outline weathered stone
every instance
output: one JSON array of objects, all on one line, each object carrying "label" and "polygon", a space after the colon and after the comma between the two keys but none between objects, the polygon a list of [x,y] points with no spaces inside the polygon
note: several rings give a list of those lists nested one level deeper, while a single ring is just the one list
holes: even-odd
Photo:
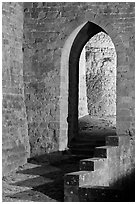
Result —
[{"label": "weathered stone", "polygon": [[[86,75],[86,91],[85,95],[82,95],[81,96],[79,104],[79,111],[82,111],[82,100],[87,101],[88,111],[88,113],[92,116],[90,117],[95,116],[102,117],[110,115],[114,117],[115,117],[116,113],[116,55],[114,46],[109,36],[108,36],[102,32],[96,35],[89,40],[85,46],[86,58],[86,63],[82,65],[81,70],[85,67],[86,71],[85,75]],[[80,83],[80,87],[82,94],[84,94],[84,82],[83,84],[81,80]],[[81,71],[80,74],[82,73]]]},{"label": "weathered stone", "polygon": [[[16,3],[9,3],[3,2],[3,11],[7,9],[8,13],[3,13],[3,21],[4,25],[3,34],[3,80],[3,109],[5,110],[3,113],[3,127],[7,128],[3,132],[3,158],[5,161],[3,165],[3,175],[4,175],[16,169],[19,165],[23,165],[27,160],[29,156],[29,143],[27,123],[26,113],[24,99],[23,71],[23,57],[22,48],[23,26],[23,19],[22,4]],[[8,81],[9,77],[11,79]]]},{"label": "weathered stone", "polygon": [[[29,126],[29,137],[33,138],[31,142],[31,151],[33,155],[57,150],[59,140],[64,142],[63,148],[67,147],[67,131],[68,101],[65,103],[64,101],[68,100],[68,70],[62,69],[62,55],[65,60],[71,51],[65,48],[67,54],[63,55],[64,50],[62,49],[67,39],[71,49],[74,41],[80,30],[76,32],[73,40],[72,32],[86,21],[95,23],[104,29],[114,44],[117,56],[117,73],[122,73],[121,78],[127,80],[123,82],[117,76],[117,90],[116,94],[117,104],[117,125],[117,132],[125,134],[130,132],[134,132],[134,127],[133,123],[134,117],[130,118],[128,115],[124,115],[125,120],[124,123],[120,111],[121,107],[134,109],[134,85],[132,82],[134,75],[134,46],[135,42],[134,37],[134,2],[122,2],[117,3],[113,2],[36,2],[26,2],[22,3],[10,2],[12,3],[5,2],[3,5],[3,78],[3,94],[4,92],[3,102],[4,108],[8,109],[17,110],[9,116],[14,120],[5,120],[5,125],[10,127],[12,132],[12,138],[16,129],[16,124],[20,133],[15,132],[16,137],[18,142],[17,134],[21,138],[24,145],[29,153],[29,147],[27,133],[28,129],[27,125],[36,122],[38,127]],[[114,85],[111,80],[104,79],[109,85],[104,89],[112,95]],[[59,131],[58,126],[53,128],[51,121],[56,121],[60,123],[61,117],[65,125]],[[100,105],[101,109],[107,109],[107,114],[116,110],[111,108],[107,100],[108,109],[105,105],[105,100]],[[105,57],[104,66],[106,62],[105,68],[112,63],[108,60],[114,51],[107,50],[109,56]],[[94,58],[99,59],[103,51],[95,50]],[[5,98],[9,95],[22,95],[22,103],[18,97]],[[20,120],[22,116],[18,112],[25,113],[25,106],[27,113],[27,120],[25,115],[22,122]],[[101,98],[97,89],[93,92],[100,100]],[[98,89],[101,89],[102,83],[98,82]],[[110,74],[110,72],[106,72],[106,79]],[[77,47],[76,52],[81,52]],[[104,96],[110,99],[110,95]],[[24,92],[25,94],[25,105],[24,102]],[[72,39],[69,41],[70,34]],[[25,162],[26,156],[24,160],[21,163]],[[93,45],[97,45],[96,41]],[[110,104],[114,101],[110,100]],[[20,128],[23,124],[24,128]],[[92,111],[96,109],[93,107]],[[8,135],[10,138],[10,131]],[[34,136],[36,132],[36,139]],[[61,103],[61,97],[63,98]],[[19,165],[17,160],[17,166]],[[8,168],[14,167],[14,165]]]}]

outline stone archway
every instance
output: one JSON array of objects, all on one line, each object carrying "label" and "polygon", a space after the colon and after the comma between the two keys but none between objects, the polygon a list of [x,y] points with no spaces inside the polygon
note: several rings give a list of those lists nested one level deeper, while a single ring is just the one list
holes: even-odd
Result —
[{"label": "stone archway", "polygon": [[69,62],[69,74],[68,76],[69,80],[69,84],[68,91],[69,89],[68,98],[68,120],[67,118],[68,124],[68,147],[70,143],[70,142],[72,138],[77,136],[78,132],[78,98],[79,92],[78,88],[79,80],[79,61],[81,52],[84,46],[88,40],[96,34],[102,31],[106,32],[102,29],[102,28],[95,24],[90,22],[87,22],[80,31],[77,35],[74,41],[70,51]]},{"label": "stone archway", "polygon": [[[106,33],[111,37],[114,44],[114,46],[116,41],[116,52],[118,51],[117,50],[121,49],[118,44],[120,43],[120,39],[119,38],[115,32],[114,29],[111,29],[110,33],[108,32],[110,28],[113,28],[109,23],[104,22],[104,19],[102,23],[100,22],[101,27],[94,23],[90,22],[89,21],[81,25],[72,32],[72,33],[67,40],[64,46],[62,51],[61,62],[61,72],[60,93],[60,126],[59,145],[59,149],[60,151],[66,149],[70,142],[73,137],[77,134],[78,130],[78,87],[79,65],[79,60],[81,52],[84,46],[89,39],[96,34],[102,31]],[[120,54],[120,52],[117,53]]]},{"label": "stone archway", "polygon": [[95,35],[87,42],[82,51],[79,62],[79,105],[78,109],[79,113],[79,118],[81,118],[90,115],[89,119],[92,118],[97,119],[102,119],[107,121],[108,125],[115,127],[116,123],[116,57],[117,59],[115,48],[113,43],[111,39],[107,34],[103,32],[99,32],[99,33]]}]

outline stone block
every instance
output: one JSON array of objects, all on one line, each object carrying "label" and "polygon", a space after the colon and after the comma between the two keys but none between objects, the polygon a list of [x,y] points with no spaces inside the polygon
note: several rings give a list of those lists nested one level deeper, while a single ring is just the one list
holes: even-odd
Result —
[{"label": "stone block", "polygon": [[117,136],[107,136],[106,139],[106,146],[118,146],[119,144],[119,137]]},{"label": "stone block", "polygon": [[115,153],[115,149],[118,149],[118,147],[113,146],[115,147],[111,146],[104,146],[100,147],[96,147],[95,150],[94,156],[98,158],[98,157],[101,158],[109,158],[109,154],[114,151]]},{"label": "stone block", "polygon": [[106,165],[107,160],[103,158],[104,159],[100,158],[90,158],[92,159],[88,159],[80,160],[80,164],[79,165],[80,171],[94,171],[100,169],[104,167],[104,165]]},{"label": "stone block", "polygon": [[65,184],[64,189],[64,202],[79,202],[79,198],[78,189],[80,187],[74,186],[66,186]]},{"label": "stone block", "polygon": [[[35,113],[31,120],[38,121],[39,126],[43,120],[49,121],[51,120],[55,120],[56,114],[62,105],[56,106],[59,101],[56,100],[60,93],[59,92],[60,88],[55,84],[60,83],[60,74],[58,71],[59,80],[57,83],[54,79],[55,71],[54,73],[55,68],[60,69],[60,51],[56,50],[60,47],[63,47],[65,41],[75,28],[84,22],[83,19],[90,21],[98,22],[102,22],[102,24],[111,38],[118,52],[117,52],[119,64],[121,64],[121,68],[119,68],[119,73],[122,68],[123,72],[128,70],[128,62],[127,57],[125,61],[125,56],[124,52],[129,56],[125,51],[130,43],[133,44],[131,39],[129,44],[128,38],[128,34],[125,38],[126,32],[123,30],[127,29],[126,26],[130,26],[132,24],[132,20],[127,20],[130,18],[134,19],[133,10],[129,14],[127,11],[128,4],[102,3],[100,4],[96,2],[90,3],[83,3],[75,2],[77,3],[58,2],[54,3],[50,2],[38,3],[33,3],[23,3],[26,9],[24,19],[24,28],[25,40],[24,44],[31,52],[24,54],[24,79],[27,75],[31,76],[29,80],[37,79],[44,80],[45,86],[43,91],[37,87],[28,90],[27,87],[24,94],[37,91],[37,96],[32,97],[30,101],[28,100],[24,101],[26,102],[28,117],[33,113],[31,111],[35,112],[35,108],[41,112],[37,118]],[[131,102],[132,104],[132,99],[128,98],[127,94],[131,91],[125,91],[123,98],[118,95],[117,99],[121,101],[117,103],[121,106],[124,104],[129,107]],[[55,103],[55,107],[50,108],[46,104]],[[64,127],[64,132],[61,134],[67,136],[67,127]],[[97,13],[102,13],[102,18],[96,15],[96,18],[93,16]],[[129,34],[134,34],[133,29],[130,29]],[[133,64],[132,59],[130,59],[131,67]],[[121,38],[122,39],[118,39],[118,31]],[[101,104],[104,109],[104,100]],[[123,89],[121,89],[120,95],[123,93]],[[67,110],[65,106],[64,107],[65,114]],[[67,97],[67,94],[64,87],[65,94]],[[68,16],[66,17],[61,17],[61,15]],[[111,111],[116,110],[112,107]],[[107,111],[110,111],[107,105]],[[63,78],[64,82],[68,81]],[[51,87],[56,86],[56,89]],[[57,112],[54,108],[57,107]],[[124,77],[127,78],[128,74]],[[110,11],[110,8],[114,8]],[[57,18],[53,21],[53,18]],[[54,55],[52,54],[54,49]],[[50,54],[47,54],[49,50]],[[108,86],[110,88],[110,82]],[[67,85],[61,85],[65,87]],[[64,69],[65,74],[66,76],[66,72]],[[37,148],[36,146],[34,153]],[[39,118],[40,118],[41,116],[41,122]],[[35,101],[33,104],[33,100]],[[112,102],[110,99],[110,103]]]},{"label": "stone block", "polygon": [[67,174],[65,174],[64,180],[64,184],[68,186],[79,186],[81,183],[81,179],[84,180],[83,177],[84,179],[86,175],[90,173],[86,171],[78,171],[80,172],[75,172]]},{"label": "stone block", "polygon": [[108,167],[106,164],[106,168],[101,169],[94,171],[82,171],[70,173],[65,175],[65,184],[69,186],[81,186],[85,185],[100,186],[100,185],[103,186],[109,186],[109,180]]},{"label": "stone block", "polygon": [[79,188],[79,198],[80,202],[116,202],[121,200],[121,191],[113,188],[107,187],[93,187],[89,185],[90,186],[84,186]]}]

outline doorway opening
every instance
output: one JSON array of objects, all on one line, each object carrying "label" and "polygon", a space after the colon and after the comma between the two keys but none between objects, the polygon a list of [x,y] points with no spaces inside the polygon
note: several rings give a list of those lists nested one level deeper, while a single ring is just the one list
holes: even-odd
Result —
[{"label": "doorway opening", "polygon": [[[60,104],[61,107],[60,112],[60,133],[59,144],[60,150],[64,150],[67,147],[72,147],[72,144],[75,139],[82,138],[79,133],[79,130],[83,130],[87,126],[88,122],[83,121],[83,119],[86,115],[86,120],[97,119],[104,119],[104,115],[108,118],[112,118],[110,124],[115,122],[115,115],[116,107],[112,105],[110,109],[113,109],[112,114],[108,114],[108,109],[107,107],[111,100],[106,100],[106,105],[104,105],[104,101],[110,93],[105,95],[105,90],[107,86],[108,88],[107,80],[104,79],[107,75],[107,65],[115,61],[115,71],[116,69],[116,52],[112,54],[111,52],[112,40],[109,47],[94,47],[92,41],[96,41],[98,42],[99,40],[104,39],[108,36],[110,42],[110,39],[105,30],[104,30],[98,25],[91,22],[87,22],[77,28],[71,35],[67,41],[63,49],[61,61],[61,84],[60,95],[61,93]],[[115,81],[116,79],[116,73],[110,65],[111,70],[108,71],[110,76],[110,72],[115,73]],[[102,74],[103,83],[97,84],[101,79],[101,72]],[[102,97],[103,99],[102,102],[102,106],[98,99]],[[95,82],[93,82],[93,78],[96,78]],[[110,54],[115,55],[113,58]],[[98,44],[94,42],[94,46]],[[115,50],[113,44],[113,52]],[[100,89],[98,93],[96,89]],[[90,127],[94,125],[90,123]],[[94,98],[92,95],[94,91]],[[103,43],[106,44],[107,40]],[[110,84],[112,80],[108,80],[110,82]],[[102,96],[104,95],[104,99]],[[115,88],[116,91],[116,85]]]},{"label": "doorway opening", "polygon": [[92,143],[92,145],[97,145],[93,143],[97,143],[102,146],[105,141],[105,136],[110,135],[116,135],[116,53],[114,45],[111,39],[107,34],[103,32],[99,32],[99,33],[95,35],[87,42],[83,48],[80,56],[79,65],[79,90],[78,113],[78,134],[76,139],[77,139],[78,144],[81,140],[85,147],[86,143]]}]

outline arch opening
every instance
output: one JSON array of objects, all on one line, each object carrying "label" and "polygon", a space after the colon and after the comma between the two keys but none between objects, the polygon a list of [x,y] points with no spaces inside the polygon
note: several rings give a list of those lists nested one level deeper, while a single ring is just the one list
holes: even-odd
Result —
[{"label": "arch opening", "polygon": [[[64,47],[62,54],[61,67],[62,67],[61,78],[61,90],[60,88],[61,93],[60,104],[62,108],[61,107],[60,113],[60,117],[62,118],[60,122],[60,138],[61,136],[59,143],[60,150],[64,150],[67,147],[69,147],[71,142],[73,138],[78,137],[79,126],[78,123],[78,119],[80,115],[81,114],[79,110],[80,108],[80,91],[82,94],[80,87],[80,73],[81,71],[80,66],[81,57],[82,53],[86,52],[83,56],[85,57],[85,62],[87,67],[88,62],[86,61],[88,50],[85,52],[85,47],[87,50],[87,46],[88,47],[86,43],[90,42],[90,39],[94,36],[98,35],[99,33],[103,33],[107,35],[106,31],[104,30],[99,26],[91,22],[88,22],[80,26],[72,33],[70,37],[67,41]],[[88,73],[89,69],[85,67],[86,71],[84,69],[83,73],[86,73],[85,77],[86,81],[85,86],[86,84],[86,91],[84,88],[84,94],[88,95],[87,84]],[[85,100],[85,106],[89,106],[84,108],[87,115],[92,115],[88,113],[90,113],[89,102]],[[63,68],[66,67],[65,70],[66,72],[63,73]],[[67,52],[66,54],[64,53]]]},{"label": "arch opening", "polygon": [[91,116],[91,118],[100,118],[107,119],[110,124],[116,126],[116,53],[114,45],[111,39],[107,34],[103,32],[99,32],[99,33],[93,36],[86,44],[83,49],[81,53],[79,64],[79,105],[78,109],[79,113],[79,118],[83,117],[87,115]]},{"label": "arch opening", "polygon": [[94,147],[94,140],[98,139],[98,145],[102,145],[104,139],[104,146],[105,142],[105,135],[116,135],[116,53],[114,45],[111,39],[107,34],[103,32],[99,32],[99,33],[93,36],[86,44],[83,49],[81,53],[79,64],[79,92],[78,115],[78,121],[79,127],[77,136],[76,140],[78,145],[82,139],[85,144],[88,136],[88,140]]}]

